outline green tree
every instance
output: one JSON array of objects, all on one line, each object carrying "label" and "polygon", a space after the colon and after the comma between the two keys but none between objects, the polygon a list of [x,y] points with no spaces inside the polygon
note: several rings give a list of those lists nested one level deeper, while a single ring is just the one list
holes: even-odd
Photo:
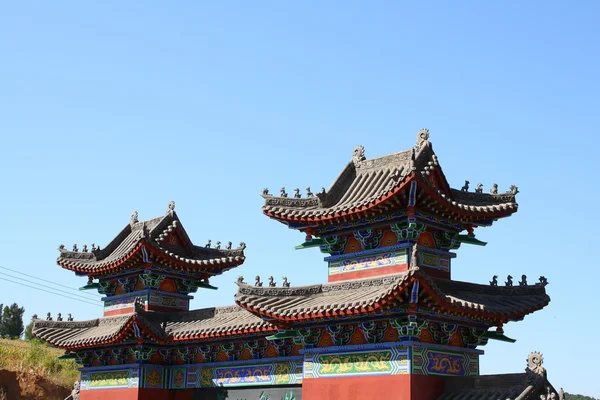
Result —
[{"label": "green tree", "polygon": [[565,393],[565,400],[598,400],[598,399],[591,397],[578,394],[573,394]]},{"label": "green tree", "polygon": [[26,326],[24,334],[25,338],[25,340],[30,340],[34,338],[32,332],[34,322],[32,318],[32,321]]},{"label": "green tree", "polygon": [[20,338],[24,331],[23,316],[25,310],[23,307],[19,307],[17,303],[14,303],[10,306],[5,306],[2,313],[2,317],[0,327],[0,337],[7,338],[15,339]]}]

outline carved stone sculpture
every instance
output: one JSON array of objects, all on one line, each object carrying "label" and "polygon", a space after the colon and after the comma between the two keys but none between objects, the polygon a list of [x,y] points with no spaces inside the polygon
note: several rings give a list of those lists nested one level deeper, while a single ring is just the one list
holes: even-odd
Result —
[{"label": "carved stone sculpture", "polygon": [[295,188],[294,191],[294,198],[300,198],[303,196],[300,194],[300,190],[299,188]]},{"label": "carved stone sculpture", "polygon": [[238,276],[237,280],[235,281],[239,284],[243,284],[245,283],[244,280],[243,276]]},{"label": "carved stone sculpture", "polygon": [[505,280],[505,285],[511,287],[513,286],[513,280],[512,282],[513,277],[510,275],[508,275],[507,280],[506,282]]},{"label": "carved stone sculpture", "polygon": [[86,244],[84,244],[82,249],[82,253],[83,252],[87,253],[88,252],[88,248]]},{"label": "carved stone sculpture", "polygon": [[511,194],[516,195],[518,193],[519,193],[518,187],[514,185],[511,185],[509,190]]},{"label": "carved stone sculpture", "polygon": [[72,320],[73,322],[73,318],[71,314],[71,313],[68,313],[68,316],[67,321],[71,322]]},{"label": "carved stone sculpture", "polygon": [[62,314],[59,312],[57,316],[57,321],[63,321]]},{"label": "carved stone sculpture", "polygon": [[492,281],[490,281],[490,285],[493,286],[498,286],[498,284],[497,280],[498,276],[494,275]]},{"label": "carved stone sculpture", "polygon": [[308,198],[312,198],[314,195],[311,191],[310,187],[307,187],[306,190],[306,194]]},{"label": "carved stone sculpture", "polygon": [[216,244],[215,249],[219,250],[221,246],[221,242],[219,241],[217,241]]},{"label": "carved stone sculpture", "polygon": [[289,197],[288,196],[286,192],[284,187],[283,186],[280,190],[280,197],[285,198]]},{"label": "carved stone sculpture", "polygon": [[92,243],[91,250],[93,252],[95,252],[97,249],[95,243]]},{"label": "carved stone sculpture", "polygon": [[233,249],[232,248],[232,243],[230,240],[226,246],[226,249],[229,250]]},{"label": "carved stone sculpture", "polygon": [[247,247],[246,246],[245,242],[241,242],[239,246],[241,247],[238,247],[242,250],[243,250]]},{"label": "carved stone sculpture", "polygon": [[482,193],[483,191],[483,184],[481,183],[479,183],[476,188],[475,191],[475,193]]},{"label": "carved stone sculpture", "polygon": [[415,148],[415,150],[419,151],[428,141],[429,135],[429,130],[425,128],[420,130],[417,134]]},{"label": "carved stone sculpture", "polygon": [[47,321],[51,321],[53,320],[50,312],[48,312],[47,315],[46,319]]},{"label": "carved stone sculpture", "polygon": [[255,286],[257,287],[261,287],[263,286],[263,282],[260,281],[260,276],[257,275],[255,278]]},{"label": "carved stone sculpture", "polygon": [[75,245],[74,243],[72,251],[74,252],[78,252],[78,248],[76,243]]},{"label": "carved stone sculpture", "polygon": [[63,244],[62,243],[59,247],[60,252],[61,251],[65,249],[65,245]]},{"label": "carved stone sculpture", "polygon": [[132,225],[138,222],[138,212],[136,211],[134,211],[130,219],[130,225]]},{"label": "carved stone sculpture", "polygon": [[543,286],[546,286],[548,283],[547,278],[543,276],[540,276],[539,280],[539,284]]},{"label": "carved stone sculpture", "polygon": [[362,161],[366,159],[365,155],[365,151],[364,146],[360,145],[356,147],[355,147],[353,151],[353,161],[356,167],[361,161]]},{"label": "carved stone sculpture", "polygon": [[490,194],[498,194],[498,186],[497,184],[493,184],[491,191],[490,189]]},{"label": "carved stone sculpture", "polygon": [[274,278],[275,277],[271,276],[268,278],[269,282],[269,287],[276,287],[276,283],[274,282]]},{"label": "carved stone sculpture", "polygon": [[289,283],[287,277],[284,276],[282,279],[282,286],[285,287],[290,287],[290,281]]},{"label": "carved stone sculpture", "polygon": [[210,248],[211,246],[211,241],[210,238],[205,246],[205,248]]},{"label": "carved stone sculpture", "polygon": [[262,195],[267,196],[269,195],[269,192],[268,188],[264,188],[262,191]]},{"label": "carved stone sculpture", "polygon": [[175,203],[174,201],[170,201],[168,207],[167,213],[174,212],[175,207]]}]

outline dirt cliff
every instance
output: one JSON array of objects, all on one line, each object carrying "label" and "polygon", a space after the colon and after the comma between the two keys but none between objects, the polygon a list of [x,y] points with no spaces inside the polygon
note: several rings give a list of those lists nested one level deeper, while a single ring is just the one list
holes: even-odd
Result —
[{"label": "dirt cliff", "polygon": [[[19,372],[4,370],[0,369],[0,400],[63,400],[70,395],[70,390],[63,387],[58,386],[44,378],[24,372]],[[3,399],[3,391],[5,394]]]}]

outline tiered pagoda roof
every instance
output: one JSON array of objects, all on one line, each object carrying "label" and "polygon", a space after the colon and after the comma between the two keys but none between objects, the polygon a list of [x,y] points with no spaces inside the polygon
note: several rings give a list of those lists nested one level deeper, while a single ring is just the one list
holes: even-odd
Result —
[{"label": "tiered pagoda roof", "polygon": [[134,312],[127,314],[84,321],[51,321],[35,320],[33,332],[34,336],[57,347],[70,350],[74,350],[123,343],[140,335],[145,336],[146,342],[162,344],[176,344],[191,341],[208,341],[221,340],[238,336],[266,335],[278,331],[275,326],[250,313],[241,307],[233,306],[210,308],[191,311],[172,313],[145,311],[142,304],[137,304]]},{"label": "tiered pagoda roof", "polygon": [[95,276],[128,269],[139,264],[159,260],[170,268],[192,272],[204,272],[208,274],[218,274],[242,264],[245,259],[244,252],[245,244],[241,243],[239,248],[232,250],[230,244],[224,249],[205,246],[201,247],[193,244],[174,210],[174,202],[171,202],[169,209],[165,215],[145,221],[138,221],[137,212],[133,214],[131,220],[115,238],[103,249],[92,247],[91,251],[87,251],[85,246],[81,252],[75,246],[73,251],[67,251],[61,244],[59,257],[57,263],[64,268],[85,275]]},{"label": "tiered pagoda roof", "polygon": [[289,198],[283,188],[279,196],[270,195],[265,188],[263,195],[265,202],[263,208],[264,214],[281,222],[299,227],[365,218],[383,213],[390,210],[414,206],[441,216],[469,222],[475,225],[488,225],[497,219],[506,217],[517,211],[518,205],[515,200],[515,196],[518,191],[514,185],[508,193],[497,193],[497,184],[492,188],[491,193],[483,193],[482,189],[472,192],[457,190],[450,187],[440,166],[431,144],[428,140],[429,134],[428,130],[422,130],[418,133],[416,146],[408,150],[378,158],[366,159],[363,146],[359,146],[354,151],[353,159],[346,166],[327,191],[323,190],[315,195],[309,192],[306,198],[302,198],[297,189],[293,198]]},{"label": "tiered pagoda roof", "polygon": [[443,310],[456,316],[467,316],[488,321],[492,325],[498,325],[512,321],[520,320],[526,315],[541,309],[549,303],[550,299],[545,290],[545,283],[505,287],[478,284],[432,277],[413,265],[408,271],[386,276],[324,284],[284,288],[251,286],[240,281],[235,303],[256,314],[274,321],[286,322],[297,321],[307,322],[319,320],[325,317],[330,318],[350,316],[366,316],[391,310],[413,302],[431,309]]}]

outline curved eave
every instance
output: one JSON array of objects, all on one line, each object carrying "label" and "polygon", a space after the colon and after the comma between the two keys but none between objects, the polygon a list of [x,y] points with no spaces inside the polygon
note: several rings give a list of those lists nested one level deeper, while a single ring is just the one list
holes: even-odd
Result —
[{"label": "curved eave", "polygon": [[133,325],[135,323],[137,324],[142,334],[159,344],[165,344],[169,342],[169,338],[163,338],[159,336],[140,318],[135,315],[133,315],[118,331],[108,337],[95,340],[91,339],[81,343],[71,343],[60,343],[60,340],[56,340],[51,338],[47,339],[41,337],[34,332],[32,332],[33,336],[52,345],[52,346],[69,351],[75,351],[85,349],[94,348],[122,343],[129,338],[134,336]]},{"label": "curved eave", "polygon": [[308,216],[282,215],[271,211],[263,210],[264,214],[274,219],[282,221],[300,223],[323,223],[332,222],[358,214],[370,211],[377,207],[379,205],[391,199],[397,194],[401,192],[411,181],[416,175],[413,171],[393,188],[376,199],[362,205],[346,210],[334,212],[330,214],[322,215]]},{"label": "curved eave", "polygon": [[84,266],[80,265],[82,261],[72,261],[67,258],[57,258],[57,264],[64,268],[81,274],[94,275],[101,275],[126,269],[130,266],[126,263],[136,257],[141,259],[142,253],[142,247],[146,244],[146,248],[153,257],[162,259],[164,263],[189,272],[208,272],[214,274],[220,274],[222,270],[236,267],[242,264],[245,260],[245,256],[225,257],[206,260],[198,260],[185,258],[168,252],[154,244],[143,240],[133,247],[128,253],[104,266],[96,268],[92,265]]},{"label": "curved eave", "polygon": [[449,301],[444,293],[433,287],[428,280],[424,278],[418,279],[422,284],[424,290],[428,297],[434,300],[434,307],[454,315],[464,317],[472,317],[491,321],[495,324],[502,324],[523,319],[527,315],[542,309],[549,304],[550,300],[549,296],[544,293],[546,299],[543,303],[528,307],[524,307],[518,312],[497,312],[485,310],[485,307],[464,305],[457,302]]},{"label": "curved eave", "polygon": [[[325,318],[366,316],[372,313],[386,310],[392,305],[396,306],[404,302],[400,295],[417,279],[421,283],[424,290],[430,300],[425,303],[430,308],[442,310],[452,315],[488,320],[492,324],[501,324],[522,319],[527,315],[543,308],[550,302],[550,298],[546,295],[546,301],[541,304],[524,308],[518,312],[499,312],[489,311],[479,306],[469,306],[456,303],[448,300],[445,295],[432,286],[427,278],[413,276],[394,288],[386,295],[374,302],[360,306],[335,310],[321,310],[301,312],[292,315],[288,315],[267,311],[236,300],[236,304],[259,316],[279,322],[305,322]],[[423,305],[423,301],[418,304]]]},{"label": "curved eave", "polygon": [[444,197],[425,182],[423,178],[419,178],[417,173],[414,171],[396,186],[376,199],[363,205],[346,210],[336,212],[329,214],[311,216],[295,215],[285,215],[278,212],[263,210],[263,213],[269,217],[284,223],[310,224],[321,223],[333,223],[357,217],[363,217],[359,214],[370,212],[382,212],[376,208],[390,201],[395,208],[397,203],[392,199],[397,195],[407,188],[412,181],[416,181],[420,189],[430,198],[434,201],[434,209],[440,209],[458,219],[467,219],[484,221],[497,219],[507,217],[516,212],[518,207],[517,203],[510,203],[501,205],[474,206],[462,204],[456,202],[448,196]]}]

